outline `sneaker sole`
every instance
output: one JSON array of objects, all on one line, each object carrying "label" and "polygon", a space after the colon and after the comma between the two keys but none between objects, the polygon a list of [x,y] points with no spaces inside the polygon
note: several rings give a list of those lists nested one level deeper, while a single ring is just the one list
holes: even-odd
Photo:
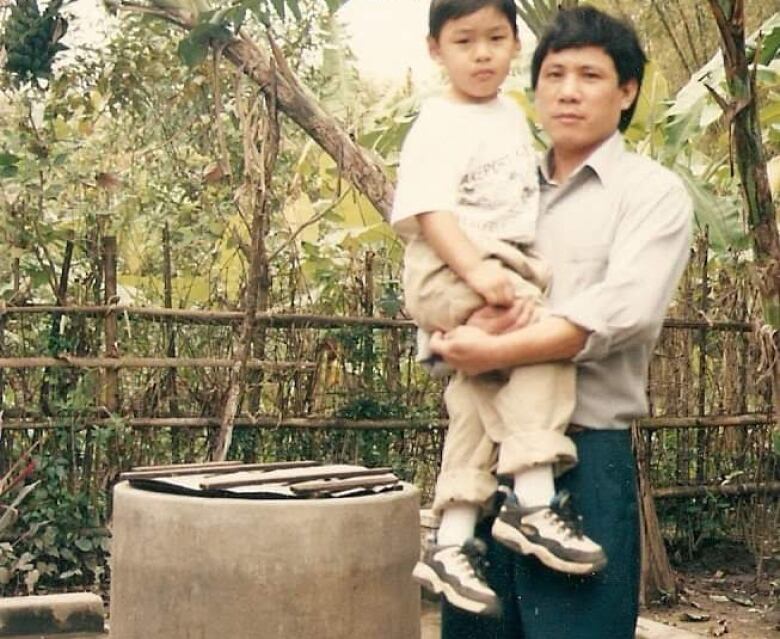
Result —
[{"label": "sneaker sole", "polygon": [[449,603],[458,608],[478,615],[497,616],[499,613],[487,604],[470,599],[461,595],[448,583],[442,580],[436,572],[426,564],[419,562],[413,570],[412,575],[415,581],[431,592],[438,595],[443,595]]},{"label": "sneaker sole", "polygon": [[583,575],[598,572],[606,566],[607,562],[606,558],[601,561],[582,563],[567,561],[555,555],[547,548],[530,540],[515,528],[499,519],[496,519],[492,528],[492,535],[495,540],[515,552],[525,555],[534,555],[546,566],[557,571],[569,574]]}]

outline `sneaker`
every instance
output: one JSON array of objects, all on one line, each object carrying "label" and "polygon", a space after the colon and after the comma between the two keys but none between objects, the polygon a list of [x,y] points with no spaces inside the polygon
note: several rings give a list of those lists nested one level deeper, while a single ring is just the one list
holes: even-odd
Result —
[{"label": "sneaker", "polygon": [[481,540],[469,539],[462,546],[452,545],[441,546],[432,544],[425,551],[422,559],[418,562],[413,571],[413,578],[425,588],[436,594],[443,594],[449,603],[458,608],[479,615],[498,616],[500,609],[499,601],[494,591],[487,584],[482,570],[485,564],[486,546]]},{"label": "sneaker", "polygon": [[581,518],[574,513],[568,492],[562,491],[557,494],[549,506],[521,507],[511,489],[505,488],[506,497],[492,528],[492,535],[495,540],[514,551],[524,555],[533,554],[545,565],[557,571],[573,574],[586,574],[599,571],[606,566],[607,560],[602,547],[584,534],[581,527]]}]

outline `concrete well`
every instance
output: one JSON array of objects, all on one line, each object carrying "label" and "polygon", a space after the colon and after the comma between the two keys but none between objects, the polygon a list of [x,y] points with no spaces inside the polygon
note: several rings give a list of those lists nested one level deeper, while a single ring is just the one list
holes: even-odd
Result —
[{"label": "concrete well", "polygon": [[402,490],[370,496],[333,499],[282,500],[257,500],[180,496],[136,489],[122,481],[114,490],[110,625],[111,639],[418,639],[420,635],[420,594],[410,575],[419,552],[418,492],[407,484]]}]

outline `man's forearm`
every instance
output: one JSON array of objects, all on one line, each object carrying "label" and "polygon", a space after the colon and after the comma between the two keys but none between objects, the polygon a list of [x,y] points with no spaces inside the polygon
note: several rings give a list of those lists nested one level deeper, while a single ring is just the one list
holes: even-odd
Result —
[{"label": "man's forearm", "polygon": [[555,317],[547,317],[522,329],[496,336],[495,355],[500,368],[553,361],[570,360],[582,350],[588,338],[588,332],[580,327],[563,318]]},{"label": "man's forearm", "polygon": [[497,335],[489,335],[482,331],[473,327],[460,327],[445,335],[434,335],[431,341],[432,350],[440,354],[452,366],[469,374],[476,374],[497,369],[555,361],[563,361],[570,360],[582,350],[588,338],[588,331],[560,317],[547,317],[538,322],[516,331]]}]

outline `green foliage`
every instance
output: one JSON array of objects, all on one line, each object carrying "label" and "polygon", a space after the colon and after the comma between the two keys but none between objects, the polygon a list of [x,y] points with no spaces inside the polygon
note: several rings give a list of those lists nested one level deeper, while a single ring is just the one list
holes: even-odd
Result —
[{"label": "green foliage", "polygon": [[354,398],[336,411],[336,416],[351,419],[385,419],[403,417],[404,412],[403,407],[394,402],[384,402],[372,396]]},{"label": "green foliage", "polygon": [[41,14],[36,0],[16,0],[5,25],[3,39],[7,57],[4,69],[15,77],[17,84],[51,78],[52,64],[56,55],[68,47],[59,42],[67,30],[68,21],[59,14],[63,0],[52,0]]},{"label": "green foliage", "polygon": [[192,29],[187,37],[183,38],[179,45],[178,50],[180,56],[187,66],[195,66],[200,63],[206,58],[211,42],[217,44],[229,41],[231,37],[230,31],[222,24],[216,24],[209,22],[202,22]]},{"label": "green foliage", "polygon": [[[761,25],[758,41],[760,48],[758,52],[758,63],[764,65],[769,65],[774,59],[778,57],[780,50],[780,13],[777,13]],[[755,50],[755,46],[751,48]]]},{"label": "green foliage", "polygon": [[11,153],[0,153],[0,177],[13,177],[18,171],[18,167],[19,157]]},{"label": "green foliage", "polygon": [[[218,45],[229,41],[233,35],[232,30],[237,31],[245,22],[250,14],[255,16],[259,23],[269,29],[274,21],[274,14],[280,21],[285,21],[290,13],[298,23],[303,20],[303,2],[299,0],[241,0],[226,7],[208,11],[198,12],[198,23],[179,43],[179,54],[186,65],[195,66],[205,59],[212,44]],[[347,0],[325,0],[328,11],[333,14]]]},{"label": "green foliage", "polygon": [[107,576],[108,538],[104,529],[100,529],[102,502],[96,503],[85,491],[73,491],[69,489],[70,462],[66,458],[58,456],[40,456],[35,459],[38,484],[28,498],[18,520],[7,541],[0,543],[0,592],[4,595],[15,594],[22,586],[29,594],[40,588],[59,590],[69,587],[104,587]]},{"label": "green foliage", "polygon": [[[0,300],[52,303],[67,239],[75,241],[67,301],[87,304],[102,303],[100,248],[104,236],[118,236],[121,301],[158,306],[163,304],[162,228],[170,227],[174,307],[239,309],[247,271],[248,214],[241,206],[246,163],[242,125],[246,107],[260,103],[259,92],[227,63],[203,64],[210,47],[233,37],[239,27],[263,47],[263,31],[269,24],[291,67],[348,132],[392,171],[401,142],[416,113],[418,99],[409,85],[394,91],[373,87],[358,75],[333,12],[341,3],[335,0],[243,1],[200,14],[198,25],[184,41],[164,23],[128,17],[97,59],[79,58],[52,77],[45,94],[21,88],[0,105],[0,239]],[[412,333],[353,327],[341,330],[268,330],[254,356],[283,361],[315,362],[317,369],[268,374],[251,382],[244,402],[247,412],[272,415],[407,420],[421,428],[404,432],[279,429],[237,429],[231,454],[248,461],[307,458],[389,465],[421,486],[431,486],[443,434],[423,426],[441,415],[440,388],[414,365]],[[369,202],[341,179],[339,166],[297,128],[282,117],[282,145],[272,184],[266,252],[271,258],[268,307],[278,311],[401,318],[400,243]],[[12,540],[0,547],[2,593],[104,583],[107,541],[100,530],[105,514],[105,491],[118,471],[134,464],[203,460],[207,450],[208,434],[130,431],[119,419],[109,428],[61,432],[40,458],[40,485],[21,505]],[[728,134],[717,106],[697,81],[670,98],[669,85],[657,67],[648,76],[630,143],[674,169],[684,178],[694,198],[700,227],[708,227],[720,253],[732,255],[746,247],[738,187],[729,169]],[[221,404],[226,378],[221,370],[178,370],[170,393],[165,371],[122,371],[123,414],[166,415],[176,401],[182,414],[215,414]],[[100,319],[68,318],[52,332],[52,317],[6,325],[4,353],[93,355],[103,350]],[[49,371],[50,407],[57,418],[82,423],[101,402],[97,372]],[[178,327],[174,331],[179,356],[230,357],[234,336],[227,327]],[[780,149],[780,115],[776,55],[767,63],[761,53],[758,77],[769,152]],[[120,347],[126,355],[160,355],[169,346],[161,325],[120,318]],[[5,372],[2,405],[31,408],[41,400],[42,373]],[[686,535],[694,543],[703,530],[718,532],[724,514],[711,503],[699,501],[686,518],[701,519]],[[701,71],[717,89],[722,81],[716,60]],[[761,51],[777,50],[775,26],[766,37]],[[662,469],[672,475],[673,461]]]},{"label": "green foliage", "polygon": [[666,502],[659,506],[658,514],[661,522],[666,523],[668,529],[674,529],[674,538],[670,546],[673,559],[678,566],[696,557],[702,549],[705,543],[726,538],[736,507],[732,500],[722,495],[707,494],[703,497],[698,497],[672,502]]},{"label": "green foliage", "polygon": [[[647,130],[630,129],[629,135],[640,149],[647,150],[683,178],[694,201],[696,220],[700,229],[708,228],[713,247],[718,254],[746,250],[751,245],[743,214],[743,205],[737,177],[732,170],[732,154],[729,127],[724,126],[724,114],[706,86],[711,87],[722,95],[727,95],[725,72],[721,54],[716,54],[709,62],[695,72],[686,85],[657,114]],[[780,95],[770,89],[780,83],[780,51],[774,42],[780,27],[780,14],[775,14],[761,26],[759,32],[767,36],[762,40],[757,33],[748,43],[747,48],[755,50],[757,41],[763,42],[756,78],[758,87],[760,114],[765,135],[765,144],[770,157],[780,151],[780,146],[772,141],[772,133],[780,124]],[[650,78],[651,86],[656,68],[652,67]],[[648,88],[646,79],[644,93]]]}]

